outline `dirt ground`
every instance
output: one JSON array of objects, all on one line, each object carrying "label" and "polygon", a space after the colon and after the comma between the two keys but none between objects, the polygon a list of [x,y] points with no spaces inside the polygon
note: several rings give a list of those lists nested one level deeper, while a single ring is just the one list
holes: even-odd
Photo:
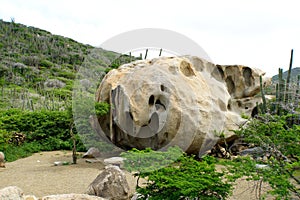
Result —
[{"label": "dirt ground", "polygon": [[[85,159],[79,158],[78,160],[78,164],[74,165],[72,164],[68,165],[54,166],[54,162],[59,161],[65,161],[71,163],[72,161],[72,152],[66,151],[53,151],[49,152],[45,152],[37,153],[29,157],[6,163],[6,168],[0,168],[0,189],[9,186],[17,186],[21,188],[25,194],[32,194],[38,197],[54,194],[79,193],[84,193],[88,186],[97,176],[104,169],[104,165],[100,162],[94,163],[89,163],[85,162]],[[125,173],[130,184],[132,190],[134,190],[134,186],[135,180],[129,173]]]},{"label": "dirt ground", "polygon": [[[6,163],[6,168],[0,168],[0,189],[9,186],[17,186],[21,188],[26,195],[32,194],[38,197],[55,194],[78,193],[84,193],[89,184],[96,178],[99,173],[104,169],[104,165],[100,162],[96,163],[87,163],[85,159],[79,158],[77,165],[69,164],[71,165],[54,166],[54,161],[65,161],[71,163],[72,161],[72,153],[68,151],[53,151],[51,152],[43,152],[37,153],[29,157],[17,160],[17,161]],[[237,186],[233,193],[232,197],[228,198],[231,200],[252,200],[257,199],[257,183],[241,180],[237,182]],[[133,192],[136,184],[136,181],[130,173],[126,172],[126,176],[130,187],[131,192]]]}]

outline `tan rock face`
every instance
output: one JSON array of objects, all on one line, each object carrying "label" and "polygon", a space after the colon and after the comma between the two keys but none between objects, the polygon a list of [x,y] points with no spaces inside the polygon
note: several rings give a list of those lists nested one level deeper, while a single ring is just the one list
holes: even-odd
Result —
[{"label": "tan rock face", "polygon": [[3,152],[0,152],[0,167],[5,167],[5,156]]},{"label": "tan rock face", "polygon": [[231,129],[236,129],[243,121],[241,113],[251,115],[259,99],[252,98],[259,92],[259,76],[265,74],[259,70],[243,66],[216,65],[196,57],[162,57],[157,59],[138,61],[123,66],[109,72],[103,80],[97,92],[96,101],[104,101],[113,105],[110,114],[98,120],[104,133],[113,143],[122,148],[141,148],[150,147],[154,149],[163,149],[173,145],[177,145],[187,152],[200,154],[209,149],[215,144],[218,133],[224,131],[226,138],[232,135]]}]

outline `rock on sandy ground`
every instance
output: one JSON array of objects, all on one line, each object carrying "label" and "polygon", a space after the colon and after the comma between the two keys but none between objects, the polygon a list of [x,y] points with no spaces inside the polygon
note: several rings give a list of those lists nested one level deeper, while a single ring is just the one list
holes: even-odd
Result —
[{"label": "rock on sandy ground", "polygon": [[[29,157],[12,162],[6,163],[6,168],[0,168],[0,189],[9,186],[16,186],[20,188],[24,191],[24,194],[32,194],[38,197],[57,194],[79,193],[84,193],[89,185],[99,174],[104,169],[104,165],[100,162],[92,163],[86,163],[85,159],[79,158],[78,160],[78,164],[74,165],[72,164],[68,165],[54,166],[54,161],[66,161],[70,163],[72,162],[72,152],[68,151],[54,151],[50,152],[45,152],[37,153]],[[257,182],[248,182],[244,180],[239,180],[237,183],[236,188],[233,192],[233,196],[228,199],[232,200],[252,200],[257,199]],[[130,193],[133,194],[136,184],[136,180],[130,173],[126,172],[126,177],[130,187]],[[263,185],[264,192],[267,188]]]},{"label": "rock on sandy ground", "polygon": [[[94,163],[86,163],[83,158],[78,159],[78,164],[74,165],[72,164],[68,165],[54,166],[54,161],[66,161],[70,163],[72,162],[72,152],[66,151],[54,151],[50,152],[45,152],[37,153],[29,157],[6,163],[6,168],[0,168],[0,189],[9,186],[17,186],[23,190],[25,194],[33,194],[38,197],[55,194],[78,193],[84,193],[89,185],[103,169],[104,165],[100,162]],[[128,173],[126,173],[128,181],[130,182],[131,190],[133,192],[135,185],[135,179]]]}]

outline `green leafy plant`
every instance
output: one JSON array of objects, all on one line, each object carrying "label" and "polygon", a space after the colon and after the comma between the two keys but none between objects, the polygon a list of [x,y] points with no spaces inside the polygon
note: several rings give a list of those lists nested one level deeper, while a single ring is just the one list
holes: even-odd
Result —
[{"label": "green leafy plant", "polygon": [[215,165],[217,161],[215,158],[207,156],[200,161],[196,160],[194,156],[188,156],[182,152],[180,148],[176,147],[170,147],[166,152],[154,151],[148,148],[144,150],[140,150],[134,149],[121,155],[126,158],[125,163],[125,168],[132,172],[138,172],[136,175],[147,179],[148,181],[145,187],[138,187],[137,190],[141,195],[138,199],[164,199],[169,200],[190,198],[191,199],[197,198],[202,199],[219,199],[228,197],[232,189],[232,184],[224,180],[223,179],[224,173],[216,171]]},{"label": "green leafy plant", "polygon": [[[295,171],[299,168],[300,152],[300,125],[289,124],[290,118],[296,116],[290,115],[278,116],[274,115],[267,114],[263,115],[260,115],[258,119],[254,119],[245,127],[236,131],[236,134],[245,142],[261,148],[263,149],[264,155],[268,155],[268,159],[262,160],[244,160],[242,163],[240,160],[236,160],[228,164],[233,165],[236,161],[237,163],[236,169],[230,172],[235,174],[242,173],[251,179],[269,183],[272,188],[268,193],[269,193],[277,197],[277,199],[289,199],[293,193],[294,194],[300,197],[300,193],[296,186],[300,182],[298,178],[294,176]],[[268,166],[266,170],[257,169],[254,165],[261,164]],[[290,180],[294,180],[295,184]]]}]

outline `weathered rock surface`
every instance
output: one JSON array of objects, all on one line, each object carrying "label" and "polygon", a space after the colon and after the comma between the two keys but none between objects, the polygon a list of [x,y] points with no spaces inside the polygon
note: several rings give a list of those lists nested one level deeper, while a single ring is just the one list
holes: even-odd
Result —
[{"label": "weathered rock surface", "polygon": [[120,168],[116,166],[110,165],[111,166],[106,166],[105,170],[100,174],[96,177],[96,178],[89,186],[86,192],[86,194],[93,195],[105,198],[107,198],[111,200],[127,200],[129,197],[129,186],[125,176],[124,172],[120,170]]},{"label": "weathered rock surface", "polygon": [[3,152],[0,152],[0,167],[5,167],[5,156]]},{"label": "weathered rock surface", "polygon": [[117,166],[121,168],[123,168],[124,162],[124,158],[120,157],[112,157],[110,158],[104,159],[104,164],[107,165],[113,165]]},{"label": "weathered rock surface", "polygon": [[[0,189],[0,200],[38,200],[38,198],[33,195],[24,195],[23,190],[16,186],[11,186],[7,187]],[[77,194],[71,193],[73,194],[66,194],[50,195],[39,198],[39,199],[44,200],[107,200],[107,199],[100,197],[95,196],[86,194]]]},{"label": "weathered rock surface", "polygon": [[107,200],[105,199],[100,197],[84,194],[62,194],[58,195],[52,195],[46,196],[40,199],[43,200]]},{"label": "weathered rock surface", "polygon": [[96,147],[93,147],[89,148],[87,152],[83,155],[83,158],[97,158],[101,157],[101,153],[100,153],[99,149],[95,148]]},{"label": "weathered rock surface", "polygon": [[15,186],[10,186],[8,187],[7,187],[0,189],[0,199],[3,200],[1,199],[14,200],[21,200],[25,199],[23,197],[23,191],[19,188]]},{"label": "weathered rock surface", "polygon": [[[110,113],[106,116],[98,119],[104,135],[122,149],[151,147],[153,149],[164,149],[174,145],[179,145],[185,152],[202,154],[215,145],[218,133],[224,132],[226,138],[233,134],[230,130],[237,129],[244,121],[241,117],[242,112],[248,115],[255,113],[256,105],[262,99],[253,97],[260,91],[259,77],[265,75],[262,71],[239,65],[216,65],[197,57],[185,56],[183,57],[163,57],[151,60],[136,61],[122,66],[109,72],[103,80],[97,92],[97,101],[109,102],[112,106]],[[268,84],[268,79],[263,79],[264,84]]]}]

